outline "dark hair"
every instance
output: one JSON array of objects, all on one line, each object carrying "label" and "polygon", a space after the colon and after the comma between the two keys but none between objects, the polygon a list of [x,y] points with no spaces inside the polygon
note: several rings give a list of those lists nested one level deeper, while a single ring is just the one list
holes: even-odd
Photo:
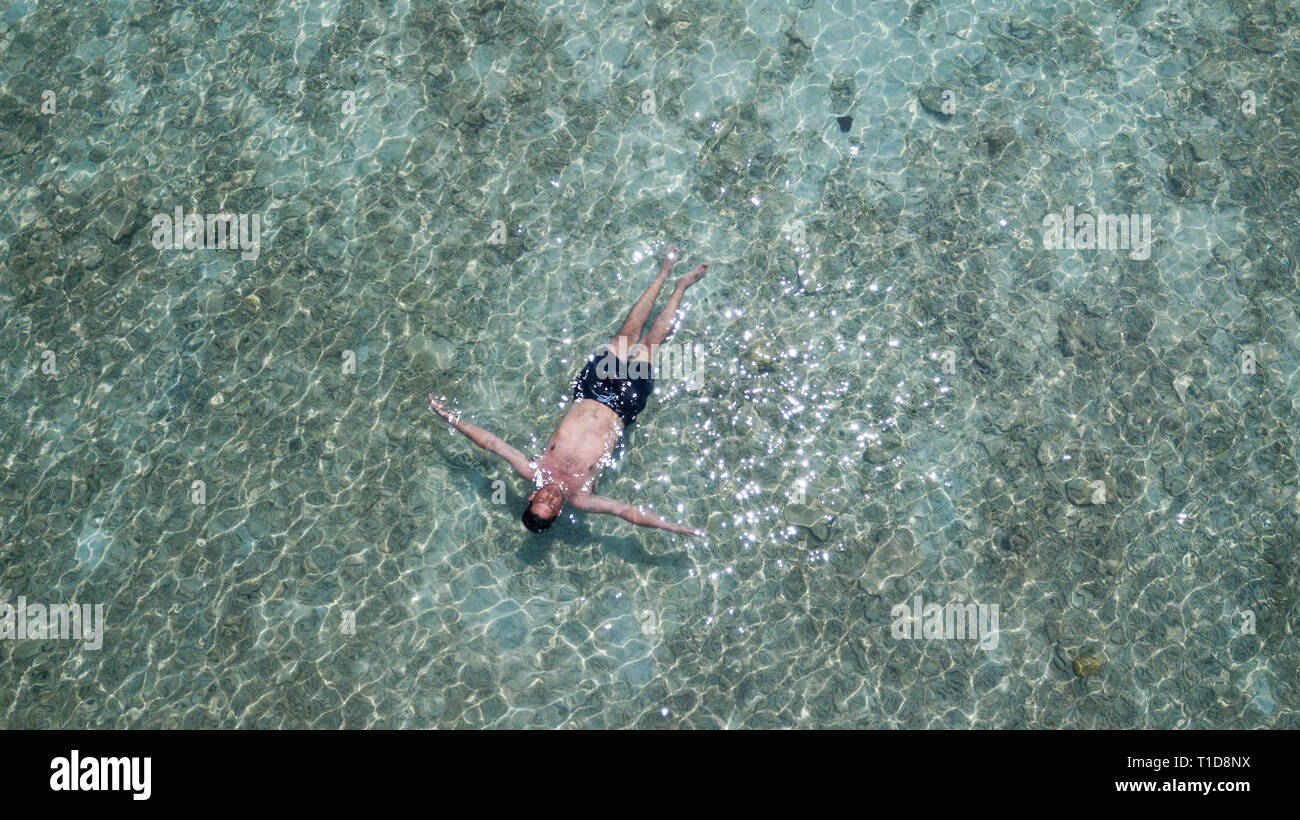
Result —
[{"label": "dark hair", "polygon": [[522,521],[526,528],[535,533],[540,533],[546,530],[551,526],[558,514],[548,519],[543,518],[533,513],[530,505],[525,510],[522,515]]}]

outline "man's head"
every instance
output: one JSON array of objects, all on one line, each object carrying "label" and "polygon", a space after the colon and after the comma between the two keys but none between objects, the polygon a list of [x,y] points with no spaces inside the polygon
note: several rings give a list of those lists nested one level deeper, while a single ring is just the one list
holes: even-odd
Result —
[{"label": "man's head", "polygon": [[532,532],[539,533],[547,530],[558,516],[564,503],[564,494],[557,484],[545,484],[529,497],[529,505],[523,513],[522,520],[525,526]]}]

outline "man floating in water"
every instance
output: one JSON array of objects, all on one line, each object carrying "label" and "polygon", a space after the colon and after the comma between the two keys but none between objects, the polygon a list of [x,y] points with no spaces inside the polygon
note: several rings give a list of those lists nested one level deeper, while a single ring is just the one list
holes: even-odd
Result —
[{"label": "man floating in water", "polygon": [[[638,299],[615,337],[589,357],[585,367],[572,384],[574,401],[555,430],[542,455],[529,462],[522,453],[492,433],[464,421],[431,394],[429,405],[475,444],[505,459],[519,475],[537,485],[521,518],[526,528],[539,533],[550,527],[566,503],[581,511],[617,515],[637,525],[662,528],[685,535],[705,535],[702,530],[670,523],[639,507],[595,494],[594,489],[603,468],[611,462],[611,454],[624,432],[645,407],[654,386],[650,373],[653,352],[672,332],[679,306],[687,288],[706,275],[708,264],[702,264],[677,281],[667,305],[643,337],[641,332],[678,255],[676,246],[671,246],[654,281]],[[630,361],[623,361],[615,351],[630,351]]]}]

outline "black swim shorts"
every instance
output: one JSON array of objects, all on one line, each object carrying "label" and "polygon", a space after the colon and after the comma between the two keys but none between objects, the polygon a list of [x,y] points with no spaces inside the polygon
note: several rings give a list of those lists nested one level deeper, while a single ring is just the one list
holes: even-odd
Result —
[{"label": "black swim shorts", "polygon": [[632,424],[638,414],[645,409],[648,397],[653,391],[654,383],[650,375],[650,364],[646,362],[628,363],[618,357],[612,348],[606,345],[589,356],[585,367],[573,382],[573,397],[595,400],[607,406],[622,418],[625,427]]}]

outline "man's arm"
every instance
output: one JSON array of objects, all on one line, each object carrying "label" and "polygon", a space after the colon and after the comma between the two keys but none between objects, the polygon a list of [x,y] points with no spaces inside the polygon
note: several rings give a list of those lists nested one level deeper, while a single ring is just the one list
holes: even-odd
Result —
[{"label": "man's arm", "polygon": [[616,515],[636,525],[661,528],[685,535],[704,536],[706,531],[681,525],[672,524],[657,516],[636,506],[592,493],[578,496],[568,500],[569,504],[578,509],[590,512]]},{"label": "man's arm", "polygon": [[535,477],[536,470],[522,453],[489,431],[461,420],[459,414],[451,411],[431,394],[430,398],[430,407],[446,419],[460,432],[480,447],[505,459],[520,476],[531,481]]}]

